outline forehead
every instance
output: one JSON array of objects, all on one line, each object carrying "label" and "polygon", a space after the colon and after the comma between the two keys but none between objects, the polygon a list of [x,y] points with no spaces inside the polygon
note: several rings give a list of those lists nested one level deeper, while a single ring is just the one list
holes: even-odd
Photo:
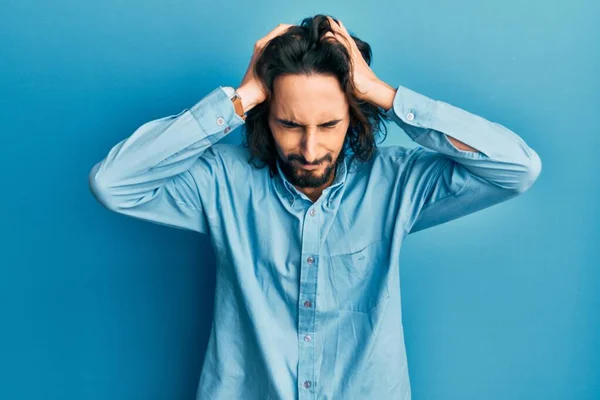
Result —
[{"label": "forehead", "polygon": [[289,120],[303,124],[316,124],[335,119],[345,118],[348,113],[348,103],[339,81],[333,75],[316,74],[312,75],[281,75],[274,80],[273,95],[270,108],[271,114],[275,117]]}]

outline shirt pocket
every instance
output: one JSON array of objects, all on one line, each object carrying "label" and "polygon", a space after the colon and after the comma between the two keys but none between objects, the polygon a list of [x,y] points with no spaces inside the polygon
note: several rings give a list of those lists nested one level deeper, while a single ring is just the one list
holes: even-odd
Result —
[{"label": "shirt pocket", "polygon": [[382,302],[389,298],[389,291],[387,281],[388,264],[386,260],[386,243],[384,239],[369,244],[359,250],[344,254],[329,256],[332,268],[333,286],[332,290],[337,300],[338,308],[342,310],[367,313]]}]

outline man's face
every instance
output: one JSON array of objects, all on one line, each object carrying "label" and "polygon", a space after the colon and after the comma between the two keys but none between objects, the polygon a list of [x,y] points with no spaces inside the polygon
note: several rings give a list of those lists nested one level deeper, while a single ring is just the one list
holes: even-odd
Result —
[{"label": "man's face", "polygon": [[274,138],[282,171],[293,185],[300,188],[318,188],[329,185],[333,181],[336,165],[344,159],[341,153],[350,121],[349,106],[339,81],[332,75],[315,74],[313,75],[280,75],[274,80],[273,97],[270,108],[269,125]]}]

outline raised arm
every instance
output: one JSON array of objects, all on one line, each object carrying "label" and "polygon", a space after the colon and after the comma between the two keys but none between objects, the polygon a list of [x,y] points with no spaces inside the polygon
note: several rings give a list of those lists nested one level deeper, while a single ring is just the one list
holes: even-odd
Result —
[{"label": "raised arm", "polygon": [[102,205],[113,211],[133,217],[168,226],[207,233],[205,206],[214,200],[216,180],[221,179],[220,159],[218,155],[211,146],[227,134],[245,122],[235,111],[234,107],[223,87],[218,87],[189,109],[185,109],[181,113],[147,122],[136,129],[133,134],[115,145],[104,159],[93,166],[89,174],[89,185],[93,194]]},{"label": "raised arm", "polygon": [[356,97],[376,105],[387,111],[387,115],[395,122],[420,146],[408,152],[398,167],[402,168],[401,191],[404,203],[400,217],[409,234],[468,214],[516,196],[531,187],[541,173],[541,160],[537,153],[526,144],[523,139],[507,128],[444,102],[431,99],[402,86],[395,89],[378,78],[371,69],[341,21],[329,18],[337,39],[344,43],[351,57],[352,75]]},{"label": "raised arm", "polygon": [[403,183],[414,203],[413,209],[403,216],[406,225],[411,233],[463,216],[509,199],[528,190],[537,179],[541,171],[541,158],[520,136],[505,127],[442,101],[432,99],[402,86],[394,90],[383,84],[375,93],[381,106],[388,109],[387,115],[404,130],[413,141],[421,146],[411,150],[406,160]]},{"label": "raised arm", "polygon": [[245,122],[243,115],[266,99],[265,89],[258,81],[254,70],[257,57],[270,40],[285,32],[292,25],[280,24],[256,42],[252,56],[241,84],[236,91],[241,99],[231,99],[224,87],[218,87],[192,107],[178,114],[150,121],[137,128],[133,134],[114,146],[105,158],[94,166],[89,173],[89,185],[96,199],[110,210],[133,217],[168,226],[204,233],[208,233],[207,217],[216,212],[217,206],[216,186],[219,179],[226,179],[219,154],[212,145]]}]

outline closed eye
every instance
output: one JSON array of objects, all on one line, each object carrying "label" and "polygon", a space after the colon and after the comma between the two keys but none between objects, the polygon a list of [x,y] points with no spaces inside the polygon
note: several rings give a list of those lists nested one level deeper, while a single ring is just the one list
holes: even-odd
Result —
[{"label": "closed eye", "polygon": [[[280,119],[276,119],[283,127],[291,129],[297,128],[301,128],[304,126],[303,125],[295,123],[291,121]],[[322,124],[318,126],[325,128],[335,128],[337,125],[341,120],[334,120]]]}]

